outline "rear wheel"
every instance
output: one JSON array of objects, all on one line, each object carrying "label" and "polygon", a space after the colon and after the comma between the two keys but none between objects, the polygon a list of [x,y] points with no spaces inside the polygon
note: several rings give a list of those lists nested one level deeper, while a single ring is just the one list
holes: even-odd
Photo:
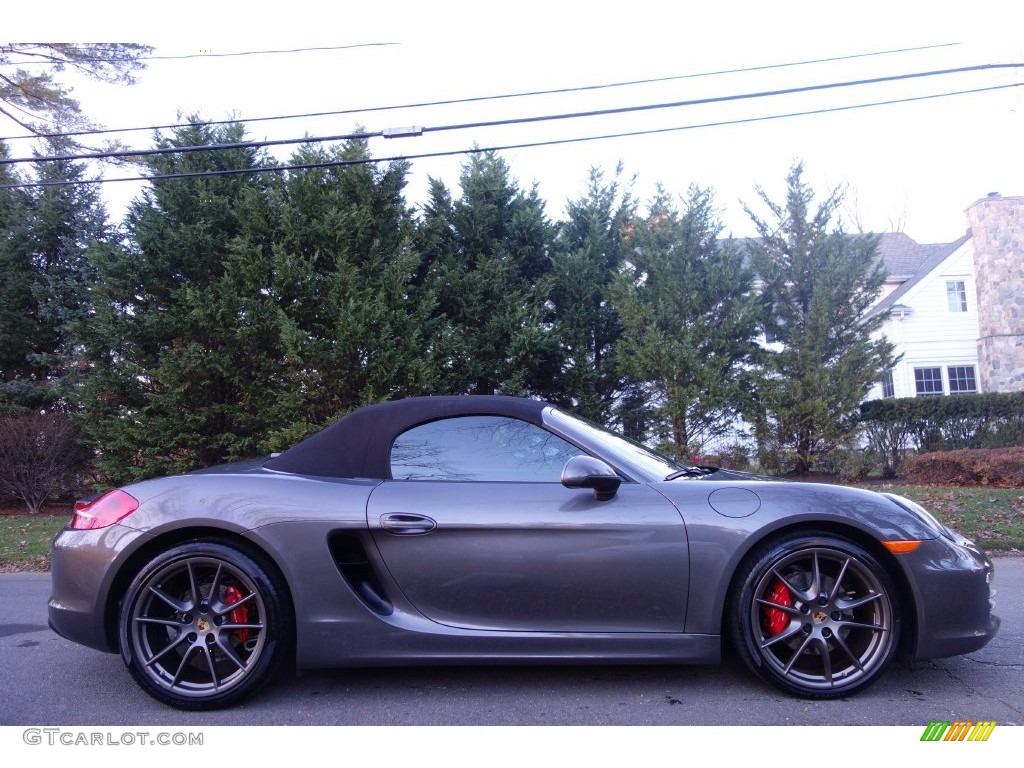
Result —
[{"label": "rear wheel", "polygon": [[789,693],[808,698],[837,698],[857,692],[872,683],[889,663],[899,642],[900,622],[895,590],[886,571],[870,553],[853,542],[832,535],[798,535],[777,539],[755,553],[731,600],[731,626],[735,648],[750,668],[767,681]]},{"label": "rear wheel", "polygon": [[273,573],[247,554],[231,546],[213,542],[191,542],[166,551],[149,563],[134,580],[123,603],[120,619],[121,652],[134,678],[153,698],[182,709],[209,709],[228,706],[250,695],[273,676],[290,650],[290,608],[286,590]]}]

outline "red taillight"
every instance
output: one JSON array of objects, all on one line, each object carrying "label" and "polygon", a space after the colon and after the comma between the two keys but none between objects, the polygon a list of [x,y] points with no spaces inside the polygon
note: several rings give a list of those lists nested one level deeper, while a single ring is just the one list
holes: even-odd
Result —
[{"label": "red taillight", "polygon": [[120,521],[138,509],[139,503],[133,496],[117,488],[89,501],[79,501],[75,503],[74,514],[71,523],[71,529],[85,530],[104,528]]}]

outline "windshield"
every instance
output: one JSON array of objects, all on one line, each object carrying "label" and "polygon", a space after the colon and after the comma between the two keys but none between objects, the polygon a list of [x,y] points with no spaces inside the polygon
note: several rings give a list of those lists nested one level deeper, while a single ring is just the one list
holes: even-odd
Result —
[{"label": "windshield", "polygon": [[593,448],[594,452],[614,465],[620,465],[625,471],[642,475],[644,480],[660,480],[673,473],[683,469],[680,465],[654,452],[637,442],[624,437],[608,429],[553,407],[545,410],[545,421],[568,437],[575,438]]}]

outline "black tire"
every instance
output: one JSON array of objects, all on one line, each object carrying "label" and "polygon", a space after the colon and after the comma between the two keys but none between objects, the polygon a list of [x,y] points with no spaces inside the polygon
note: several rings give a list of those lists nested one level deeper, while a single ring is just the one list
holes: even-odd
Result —
[{"label": "black tire", "polygon": [[896,591],[885,568],[867,550],[849,540],[826,534],[799,534],[778,538],[753,552],[730,597],[730,626],[734,647],[747,665],[760,677],[785,692],[805,698],[830,699],[851,695],[873,683],[890,662],[899,643],[900,623]]},{"label": "black tire", "polygon": [[142,569],[128,589],[119,618],[120,649],[132,676],[148,694],[168,705],[185,710],[204,710],[230,706],[249,696],[273,677],[291,652],[291,605],[288,593],[274,570],[261,564],[252,556],[228,544],[213,542],[189,542],[163,552]]}]

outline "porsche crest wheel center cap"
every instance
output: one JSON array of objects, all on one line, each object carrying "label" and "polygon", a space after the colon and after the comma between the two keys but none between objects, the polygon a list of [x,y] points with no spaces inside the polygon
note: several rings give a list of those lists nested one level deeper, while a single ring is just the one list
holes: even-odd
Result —
[{"label": "porsche crest wheel center cap", "polygon": [[200,617],[196,623],[196,627],[200,632],[204,632],[208,631],[211,627],[210,622],[204,617]]},{"label": "porsche crest wheel center cap", "polygon": [[829,617],[828,613],[823,611],[817,611],[813,613],[813,619],[816,624],[821,624],[827,621]]}]

